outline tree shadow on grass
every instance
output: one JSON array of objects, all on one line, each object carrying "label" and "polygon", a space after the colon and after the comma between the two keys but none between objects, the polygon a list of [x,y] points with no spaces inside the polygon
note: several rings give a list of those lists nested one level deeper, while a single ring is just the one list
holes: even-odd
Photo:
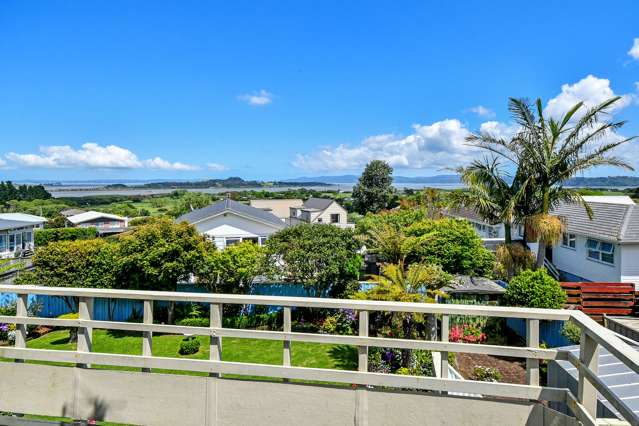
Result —
[{"label": "tree shadow on grass", "polygon": [[337,368],[347,370],[357,370],[358,366],[358,353],[357,348],[353,346],[343,345],[339,345],[331,348],[329,352],[330,357],[333,359]]},{"label": "tree shadow on grass", "polygon": [[134,331],[118,330],[113,330],[109,329],[106,334],[110,337],[117,338],[130,337],[128,336],[137,337],[141,337],[143,333]]}]

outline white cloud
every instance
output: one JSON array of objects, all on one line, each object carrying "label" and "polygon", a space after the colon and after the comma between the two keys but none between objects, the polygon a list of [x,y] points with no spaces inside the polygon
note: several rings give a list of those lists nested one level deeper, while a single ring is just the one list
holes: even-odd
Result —
[{"label": "white cloud", "polygon": [[483,118],[491,118],[495,117],[495,112],[488,108],[481,105],[476,105],[478,106],[470,107],[469,111],[474,113]]},{"label": "white cloud", "polygon": [[258,92],[255,92],[251,94],[245,94],[238,96],[238,99],[252,106],[264,106],[272,103],[273,95],[269,92],[263,89]]},{"label": "white cloud", "polygon": [[[568,111],[577,103],[583,101],[586,108],[591,108],[612,97],[617,96],[610,86],[610,81],[607,79],[598,78],[592,75],[591,74],[574,84],[566,84],[562,85],[560,94],[548,101],[545,110],[546,114],[553,117],[559,117]],[[611,110],[611,112],[615,112],[627,106],[632,102],[634,95],[630,94],[626,94],[617,102]],[[582,107],[582,115],[586,109]]]},{"label": "white cloud", "polygon": [[466,145],[465,138],[471,133],[458,119],[447,119],[427,125],[417,124],[413,126],[413,132],[407,136],[388,134],[373,136],[365,139],[357,146],[340,145],[333,147],[327,147],[310,154],[298,154],[292,165],[296,167],[312,171],[327,170],[345,170],[361,168],[371,160],[378,159],[387,161],[391,166],[401,168],[413,168],[436,169],[454,167],[467,163],[471,155],[475,152],[475,148]]},{"label": "white cloud", "polygon": [[217,163],[214,163],[210,162],[212,163],[207,163],[207,168],[212,171],[219,172],[228,170],[228,167],[225,165]]},{"label": "white cloud", "polygon": [[489,121],[481,124],[480,129],[480,133],[490,135],[496,138],[501,139],[508,140],[514,136],[518,129],[518,126],[514,124],[507,124],[502,122],[494,121]]},{"label": "white cloud", "polygon": [[7,162],[1,158],[0,159],[0,168],[3,168],[7,166]]},{"label": "white cloud", "polygon": [[629,51],[627,52],[629,56],[630,56],[634,59],[639,60],[639,38],[634,38],[634,42],[633,45]]},{"label": "white cloud", "polygon": [[166,170],[183,171],[191,171],[198,170],[200,167],[179,162],[170,162],[159,157],[154,157],[154,158],[147,160],[143,162],[146,167],[154,169]]},{"label": "white cloud", "polygon": [[6,159],[20,166],[38,168],[85,168],[108,169],[121,169],[148,168],[168,170],[195,170],[197,167],[181,163],[172,163],[157,157],[147,160],[140,160],[137,155],[128,149],[113,145],[102,146],[95,143],[84,143],[79,150],[67,145],[39,147],[39,154],[29,153],[24,154],[12,152],[5,155]]}]

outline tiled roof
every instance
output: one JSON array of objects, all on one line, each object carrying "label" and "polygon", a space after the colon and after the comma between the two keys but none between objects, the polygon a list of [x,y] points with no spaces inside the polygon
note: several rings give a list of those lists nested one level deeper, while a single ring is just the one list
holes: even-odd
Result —
[{"label": "tiled roof", "polygon": [[310,198],[303,203],[303,208],[307,209],[320,210],[325,210],[335,201],[331,199],[319,198]]},{"label": "tiled roof", "polygon": [[67,218],[68,221],[74,224],[77,224],[85,222],[102,218],[118,220],[126,221],[126,218],[116,215],[94,211],[89,211],[68,217]]},{"label": "tiled roof", "polygon": [[280,228],[283,228],[285,225],[283,221],[271,213],[230,199],[225,199],[200,209],[195,210],[185,214],[177,218],[175,222],[180,222],[185,221],[191,223],[198,222],[227,211],[235,212],[240,215],[249,217],[259,221],[268,223]]},{"label": "tiled roof", "polygon": [[592,210],[593,215],[592,219],[588,217],[586,210],[582,205],[574,203],[564,203],[553,209],[552,214],[563,217],[567,232],[613,241],[628,242],[639,242],[639,210],[637,205],[625,202],[615,203],[608,200],[596,201],[596,197],[587,197],[586,201]]},{"label": "tiled roof", "polygon": [[492,222],[483,218],[477,213],[472,209],[460,207],[461,208],[450,208],[445,210],[444,213],[447,216],[455,218],[461,218],[466,219],[470,221],[493,225],[499,224],[501,222],[497,221]]}]

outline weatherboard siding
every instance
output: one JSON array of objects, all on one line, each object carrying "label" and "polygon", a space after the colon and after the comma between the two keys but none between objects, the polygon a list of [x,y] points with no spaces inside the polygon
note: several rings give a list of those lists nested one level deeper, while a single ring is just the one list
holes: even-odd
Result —
[{"label": "weatherboard siding", "polygon": [[587,255],[586,241],[588,237],[576,235],[576,246],[574,249],[561,246],[561,243],[553,247],[552,263],[561,271],[567,272],[590,281],[603,282],[619,282],[621,278],[621,265],[623,261],[622,255],[624,247],[615,243],[615,264],[611,265],[589,259]]},{"label": "weatherboard siding", "polygon": [[339,224],[347,224],[347,211],[337,203],[333,202],[328,208],[324,210],[318,215],[314,218],[314,222],[318,222],[320,218],[322,223],[331,223],[331,214],[340,214],[340,219]]}]

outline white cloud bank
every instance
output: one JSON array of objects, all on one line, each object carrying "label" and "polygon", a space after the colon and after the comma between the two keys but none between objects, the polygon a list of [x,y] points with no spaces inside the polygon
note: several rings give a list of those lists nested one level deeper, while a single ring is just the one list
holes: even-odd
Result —
[{"label": "white cloud bank", "polygon": [[632,45],[631,49],[627,52],[629,56],[636,60],[639,60],[639,38],[634,38],[633,47]]},{"label": "white cloud bank", "polygon": [[[298,154],[292,164],[299,168],[311,171],[346,170],[355,170],[363,168],[369,161],[376,159],[385,160],[393,167],[411,169],[428,169],[432,170],[455,167],[466,164],[481,151],[467,145],[465,139],[471,131],[459,120],[452,118],[424,125],[420,124],[413,125],[413,132],[407,136],[385,134],[369,137],[356,145],[342,145],[324,147],[310,154]],[[560,93],[548,101],[545,108],[545,114],[556,117],[566,112],[578,102],[583,101],[586,107],[592,107],[616,95],[612,89],[609,80],[589,75],[575,83],[562,85]],[[518,128],[516,124],[497,121],[486,121],[480,125],[480,132],[484,132],[498,138],[508,139],[514,135]],[[632,103],[638,96],[633,94],[624,94],[612,110],[613,114]],[[629,156],[632,151],[636,151],[634,145],[629,144],[619,150],[618,155]],[[479,115],[491,110],[480,109],[478,105],[473,111]],[[618,140],[621,136],[611,136]]]},{"label": "white cloud bank", "polygon": [[458,166],[467,162],[474,149],[465,144],[465,138],[471,133],[458,119],[447,119],[427,125],[413,124],[413,132],[407,136],[401,136],[393,134],[386,134],[369,137],[356,146],[340,145],[336,147],[327,147],[315,153],[304,155],[298,154],[292,165],[297,167],[313,171],[326,170],[344,170],[361,168],[373,159],[381,159],[387,161],[391,166],[401,168],[423,168],[432,169]]},{"label": "white cloud bank", "polygon": [[273,95],[269,92],[263,89],[257,92],[250,94],[243,94],[237,97],[239,100],[244,102],[252,106],[265,106],[271,103],[273,99]]},{"label": "white cloud bank", "polygon": [[227,166],[219,163],[207,163],[207,169],[211,171],[218,172],[225,171],[229,169]]},{"label": "white cloud bank", "polygon": [[127,149],[114,145],[101,146],[95,143],[85,143],[78,150],[68,145],[48,146],[39,147],[39,154],[10,152],[4,156],[9,162],[23,167],[44,168],[82,168],[105,169],[130,169],[143,168],[180,171],[188,171],[197,170],[199,167],[177,162],[170,162],[158,157],[146,160],[140,160],[135,153]]}]

